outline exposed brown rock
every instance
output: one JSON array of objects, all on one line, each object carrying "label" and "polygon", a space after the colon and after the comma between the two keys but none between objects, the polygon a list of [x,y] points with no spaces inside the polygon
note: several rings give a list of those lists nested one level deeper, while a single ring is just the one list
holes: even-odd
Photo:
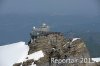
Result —
[{"label": "exposed brown rock", "polygon": [[65,39],[65,37],[61,34],[55,33],[51,33],[49,34],[45,36],[45,35],[37,37],[35,41],[29,44],[30,49],[29,54],[30,54],[37,51],[42,50],[43,50],[44,54],[45,52],[45,57],[38,61],[41,61],[36,64],[40,64],[37,66],[44,66],[45,63],[49,63],[48,64],[47,66],[53,66],[57,65],[58,66],[63,66],[61,65],[66,66],[68,65],[69,66],[75,65],[78,66],[82,65],[85,66],[88,64],[77,64],[79,63],[73,64],[51,64],[50,61],[51,58],[59,58],[57,59],[61,58],[59,59],[68,58],[90,58],[88,51],[85,44],[81,39],[74,42],[73,42],[69,39]]},{"label": "exposed brown rock", "polygon": [[19,66],[23,63],[16,63],[12,66]]},{"label": "exposed brown rock", "polygon": [[[93,64],[91,63],[78,63],[80,62],[74,63],[63,63],[59,64],[51,63],[51,58],[62,59],[69,59],[67,58],[75,59],[75,58],[79,59],[84,58],[88,58],[86,59],[90,58],[90,56],[87,48],[84,42],[85,41],[80,40],[82,39],[75,40],[77,41],[72,42],[72,39],[66,39],[63,35],[63,34],[55,32],[53,33],[54,32],[50,33],[52,32],[48,33],[42,34],[34,38],[34,36],[31,36],[32,38],[28,45],[29,45],[29,53],[27,54],[31,54],[37,51],[42,50],[44,52],[45,56],[37,61],[29,60],[25,62],[23,62],[22,66],[28,66],[34,62],[37,66],[95,66],[94,62]],[[15,64],[14,66],[19,66]]]}]

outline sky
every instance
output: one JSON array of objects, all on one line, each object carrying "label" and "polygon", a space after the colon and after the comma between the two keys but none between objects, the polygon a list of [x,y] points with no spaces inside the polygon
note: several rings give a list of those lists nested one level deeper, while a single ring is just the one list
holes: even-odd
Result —
[{"label": "sky", "polygon": [[[91,19],[88,21],[88,19],[84,20],[84,17],[77,16],[81,18],[80,19],[76,17],[77,15],[92,16],[96,16],[100,15],[100,0],[0,0],[0,32],[1,30],[0,35],[0,44],[6,44],[14,42],[21,40],[25,41],[27,42],[29,38],[29,34],[30,30],[35,23],[37,23],[37,24],[41,22],[41,20],[47,19],[48,23],[51,22],[50,24],[52,24],[57,31],[57,29],[59,30],[66,31],[63,29],[63,26],[65,29],[66,25],[68,25],[70,26],[66,28],[69,30],[74,29],[74,25],[75,26],[75,30],[80,29],[80,24],[82,25],[81,28],[82,26],[81,30],[78,30],[80,32],[82,29],[84,32],[84,30],[88,31],[86,30],[94,30],[95,32],[95,28],[98,32],[99,28],[98,30],[99,24],[99,17],[96,19],[98,20],[95,26],[93,26],[95,27],[91,26],[90,22],[94,22],[96,21],[95,19]],[[47,16],[47,18],[45,18],[41,17],[44,19],[39,18],[39,17],[35,19],[36,18],[32,17],[35,16],[33,14],[44,14],[44,13],[52,15],[73,15],[71,16],[75,15],[76,18],[70,17],[69,18],[69,19],[65,17],[65,22],[61,17],[62,21],[59,19],[54,18],[54,21],[52,17],[50,21]],[[29,14],[29,16],[24,17],[23,15],[20,16],[20,14],[25,14]],[[6,17],[5,13],[6,14],[11,14],[11,17],[7,16],[6,18],[5,15]],[[19,14],[19,16],[13,15],[12,17],[12,13],[13,14]],[[60,25],[62,28],[60,29],[58,29],[59,27]],[[30,18],[30,14],[31,14],[34,16],[32,16]],[[2,18],[2,14],[4,15],[4,18],[3,16]],[[78,25],[77,22],[80,22]],[[82,23],[84,22],[88,22],[87,23]],[[100,51],[96,52],[96,53],[100,53],[98,52]],[[71,22],[71,23],[68,22],[72,21]],[[83,26],[86,25],[86,27]],[[76,19],[76,24],[75,22]],[[8,38],[11,37],[10,39]],[[58,16],[57,18],[59,18]],[[92,24],[94,25],[94,23]],[[88,23],[89,22],[89,25]],[[58,25],[55,25],[56,24]],[[92,28],[94,29],[91,29]]]},{"label": "sky", "polygon": [[16,13],[21,14],[25,14],[34,13],[32,14],[40,13],[55,14],[59,14],[74,15],[96,15],[100,14],[99,12],[100,10],[100,1],[98,0],[0,0],[0,14]]}]

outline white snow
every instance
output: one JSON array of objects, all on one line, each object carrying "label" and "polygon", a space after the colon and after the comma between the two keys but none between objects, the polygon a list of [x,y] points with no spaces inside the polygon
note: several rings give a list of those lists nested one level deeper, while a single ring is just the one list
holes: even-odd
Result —
[{"label": "white snow", "polygon": [[28,59],[31,59],[38,60],[43,57],[44,57],[44,52],[43,54],[42,50],[35,52],[32,54],[28,55]]},{"label": "white snow", "polygon": [[29,49],[28,45],[25,45],[25,42],[17,42],[19,43],[15,43],[3,46],[0,46],[0,66],[11,66],[15,63],[17,62],[21,62],[24,61],[24,60],[26,57],[28,53]]},{"label": "white snow", "polygon": [[33,65],[29,65],[32,66],[36,66],[36,64],[31,64]]},{"label": "white snow", "polygon": [[100,58],[92,58],[92,60],[96,62],[100,62]]},{"label": "white snow", "polygon": [[[11,66],[16,63],[18,63],[31,59],[38,60],[43,57],[44,57],[44,54],[42,50],[35,52],[29,55],[28,54],[29,49],[28,45],[25,45],[25,42],[20,42],[16,43],[13,43],[8,45],[2,46],[0,46],[0,66]],[[34,64],[34,61],[31,66],[36,66],[36,64]],[[27,58],[29,59],[26,59]]]},{"label": "white snow", "polygon": [[81,38],[73,38],[72,42],[76,41],[77,40]]},{"label": "white snow", "polygon": [[[42,50],[38,51],[26,56],[28,59],[23,60],[26,61],[30,59],[32,59],[36,61],[45,56],[44,55],[44,54]],[[36,64],[34,64],[34,62],[29,66],[36,66]]]},{"label": "white snow", "polygon": [[35,66],[37,65],[33,63],[29,66]]}]

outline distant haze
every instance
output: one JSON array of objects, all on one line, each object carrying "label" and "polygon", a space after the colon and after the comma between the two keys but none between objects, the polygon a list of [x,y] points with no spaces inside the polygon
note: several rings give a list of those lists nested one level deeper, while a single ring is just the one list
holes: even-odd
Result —
[{"label": "distant haze", "polygon": [[[65,36],[68,37],[80,37],[84,39],[88,47],[92,57],[100,57],[100,51],[97,50],[100,50],[100,28],[100,0],[0,0],[0,45],[4,45],[13,43],[17,42],[22,41],[28,42],[30,39],[30,34],[29,34],[31,31],[33,26],[37,26],[41,24],[42,21],[44,21],[49,25],[50,25],[52,31],[57,31],[62,32],[66,34]],[[97,48],[94,48],[95,47]]]},{"label": "distant haze", "polygon": [[95,0],[97,4],[99,11],[99,15],[100,13],[100,0]]},{"label": "distant haze", "polygon": [[[0,7],[0,13],[4,14],[13,13],[19,13],[23,14],[24,12],[24,14],[33,13],[43,13],[54,14],[58,14],[73,15],[98,15],[99,13],[99,8],[100,6],[98,5],[100,1],[98,0],[4,0],[5,1],[0,3],[1,5],[2,3],[2,7]],[[0,0],[1,2],[2,0]]]}]

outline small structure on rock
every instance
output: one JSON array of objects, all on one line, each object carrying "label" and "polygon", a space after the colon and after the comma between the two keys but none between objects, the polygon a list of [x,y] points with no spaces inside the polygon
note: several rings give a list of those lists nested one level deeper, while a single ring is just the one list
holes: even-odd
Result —
[{"label": "small structure on rock", "polygon": [[46,33],[50,31],[50,27],[44,23],[42,25],[41,24],[39,28],[37,28],[34,26],[31,33],[31,36],[37,36],[41,34],[42,33]]},{"label": "small structure on rock", "polygon": [[42,23],[44,24],[40,25],[40,27],[38,28],[33,27],[33,31],[36,31],[47,32],[51,29],[48,28],[50,28],[46,23]]},{"label": "small structure on rock", "polygon": [[31,38],[31,42],[30,40],[31,44],[34,40],[35,41],[36,38],[42,36],[46,36],[50,34],[60,34],[61,36],[61,33],[59,32],[54,32],[50,31],[50,27],[45,23],[43,23],[43,24],[38,27],[40,28],[37,28],[34,26],[31,33],[30,32]]}]

